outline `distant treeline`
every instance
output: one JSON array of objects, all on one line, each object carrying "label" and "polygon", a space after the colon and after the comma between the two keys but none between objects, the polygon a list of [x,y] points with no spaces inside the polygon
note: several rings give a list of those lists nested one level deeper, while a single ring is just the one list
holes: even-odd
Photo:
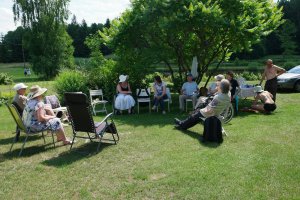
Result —
[{"label": "distant treeline", "polygon": [[[281,0],[277,3],[279,7],[283,6],[284,19],[286,19],[285,23],[276,31],[265,37],[260,42],[253,46],[252,50],[247,50],[232,56],[232,59],[255,59],[260,58],[266,55],[296,54],[300,54],[300,0]],[[15,31],[10,31],[5,35],[0,35],[0,62],[20,62],[29,60],[28,53],[26,49],[26,44],[24,38],[26,38],[26,29],[19,27]],[[76,16],[73,16],[71,23],[67,25],[67,31],[73,40],[74,52],[74,57],[89,57],[90,51],[84,42],[87,37],[96,33],[97,31],[110,26],[110,21],[108,18],[105,24],[97,23],[93,23],[89,27],[84,19],[81,23],[77,23]],[[104,45],[99,46],[99,47],[104,55],[112,54],[112,50]]]}]

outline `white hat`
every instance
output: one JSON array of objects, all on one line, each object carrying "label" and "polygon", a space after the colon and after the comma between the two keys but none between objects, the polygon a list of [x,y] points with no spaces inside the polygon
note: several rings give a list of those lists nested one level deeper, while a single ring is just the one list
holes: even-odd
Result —
[{"label": "white hat", "polygon": [[42,88],[36,85],[36,86],[31,87],[30,90],[31,94],[30,99],[32,99],[37,97],[45,93],[47,90],[46,88]]},{"label": "white hat", "polygon": [[120,75],[119,78],[119,82],[125,82],[128,78],[128,76],[126,75]]},{"label": "white hat", "polygon": [[27,86],[23,83],[19,83],[17,84],[12,88],[17,91],[21,89],[25,89],[29,86]]},{"label": "white hat", "polygon": [[260,93],[264,91],[264,89],[263,91],[261,86],[255,86],[254,89],[255,94],[256,93]]},{"label": "white hat", "polygon": [[214,77],[217,81],[221,81],[221,80],[225,79],[224,75],[220,74]]}]

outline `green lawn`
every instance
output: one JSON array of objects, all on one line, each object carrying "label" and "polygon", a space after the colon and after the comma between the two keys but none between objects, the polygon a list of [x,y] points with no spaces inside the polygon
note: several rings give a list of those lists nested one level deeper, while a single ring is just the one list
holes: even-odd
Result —
[{"label": "green lawn", "polygon": [[[145,108],[140,115],[130,115],[116,116],[115,119],[121,138],[117,145],[104,145],[99,153],[95,154],[96,144],[85,143],[85,140],[78,139],[72,152],[65,146],[59,146],[53,150],[51,143],[51,137],[46,137],[47,145],[43,145],[41,137],[33,137],[27,144],[22,157],[16,157],[22,144],[17,142],[11,154],[8,151],[13,137],[14,123],[7,110],[4,106],[0,107],[0,174],[2,178],[0,185],[0,199],[146,199],[290,199],[299,199],[300,195],[300,146],[299,132],[300,122],[297,118],[299,114],[300,94],[278,94],[278,110],[272,115],[241,113],[225,126],[228,135],[221,146],[199,142],[203,129],[202,125],[198,125],[186,132],[177,131],[173,127],[173,117],[183,118],[187,115],[177,115],[177,104],[172,106],[172,112],[164,116],[158,113],[147,113]],[[71,137],[71,130],[69,126],[66,133]],[[100,120],[101,116],[94,118]],[[250,103],[245,100],[244,104]]]},{"label": "green lawn", "polygon": [[[46,137],[46,146],[39,136],[30,138],[25,147],[22,157],[17,156],[22,142],[16,143],[11,154],[9,148],[12,141],[15,125],[6,107],[0,105],[0,199],[300,199],[300,140],[299,133],[300,93],[280,93],[278,97],[278,109],[271,115],[244,113],[240,112],[230,123],[224,126],[228,134],[221,145],[201,143],[199,139],[203,131],[203,126],[199,124],[188,131],[182,132],[173,128],[173,117],[185,118],[187,114],[178,114],[178,96],[174,95],[170,113],[163,115],[159,113],[148,113],[146,108],[142,109],[141,114],[116,116],[115,121],[120,134],[120,142],[116,145],[103,145],[99,154],[94,153],[98,144],[85,143],[84,139],[78,139],[73,150],[69,152],[69,147],[57,143],[57,148],[53,148],[51,144],[51,137]],[[53,92],[53,82],[39,82],[37,83],[50,89],[49,93]],[[66,127],[67,136],[72,137],[71,127]],[[243,100],[241,106],[249,106],[250,100]],[[94,117],[98,121],[105,116]],[[27,82],[32,85],[37,82]]]}]

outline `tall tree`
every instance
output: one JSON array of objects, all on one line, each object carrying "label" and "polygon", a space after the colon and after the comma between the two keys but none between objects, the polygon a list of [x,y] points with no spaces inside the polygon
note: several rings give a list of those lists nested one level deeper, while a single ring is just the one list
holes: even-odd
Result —
[{"label": "tall tree", "polygon": [[286,20],[284,24],[282,26],[279,32],[279,37],[281,42],[281,46],[283,50],[283,54],[286,55],[296,54],[296,49],[297,47],[295,39],[296,39],[296,27],[293,22],[289,21],[291,20]]},{"label": "tall tree", "polygon": [[[217,1],[203,0],[182,0],[174,2],[173,0],[151,0],[147,1],[141,0],[132,0],[132,9],[125,12],[120,18],[113,21],[109,29],[105,29],[100,33],[104,43],[109,44],[115,51],[122,65],[126,67],[139,66],[148,66],[155,63],[165,63],[173,78],[179,85],[183,81],[185,72],[190,71],[191,63],[193,56],[197,56],[199,63],[197,70],[199,74],[196,80],[199,83],[210,66],[215,62],[217,67],[234,52],[238,52],[245,49],[250,49],[252,45],[260,41],[261,37],[267,35],[277,28],[281,23],[282,12],[271,0],[221,0]],[[176,78],[174,71],[179,71],[179,82]]]},{"label": "tall tree", "polygon": [[65,22],[68,17],[68,11],[67,7],[70,0],[14,0],[13,10],[15,21],[20,20],[23,26],[28,28],[30,31],[26,38],[26,43],[28,47],[31,58],[31,62],[34,72],[48,79],[54,77],[62,67],[73,67],[73,52],[72,41],[65,29]]}]

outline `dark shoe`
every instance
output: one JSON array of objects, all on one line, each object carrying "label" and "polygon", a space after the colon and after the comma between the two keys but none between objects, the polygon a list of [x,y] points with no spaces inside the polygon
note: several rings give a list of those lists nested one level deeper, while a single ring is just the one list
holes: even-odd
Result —
[{"label": "dark shoe", "polygon": [[56,116],[57,118],[61,118],[63,116],[63,112],[62,111],[58,111],[60,112],[57,112]]},{"label": "dark shoe", "polygon": [[176,124],[174,127],[175,128],[179,130],[183,130],[181,126]]},{"label": "dark shoe", "polygon": [[181,121],[179,119],[175,118],[174,119],[175,124],[179,126],[181,123]]}]

